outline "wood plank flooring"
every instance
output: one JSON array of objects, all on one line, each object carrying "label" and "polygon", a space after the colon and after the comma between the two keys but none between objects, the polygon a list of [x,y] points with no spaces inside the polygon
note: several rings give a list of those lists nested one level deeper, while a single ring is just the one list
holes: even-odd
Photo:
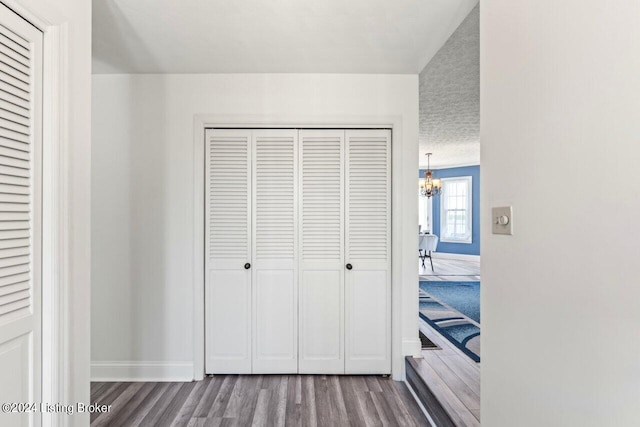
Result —
[{"label": "wood plank flooring", "polygon": [[461,260],[453,259],[433,258],[434,271],[431,270],[430,265],[425,264],[426,268],[422,267],[421,262],[419,262],[419,272],[420,280],[460,281],[480,281],[480,261]]},{"label": "wood plank flooring", "polygon": [[[438,350],[422,350],[423,359],[415,358],[411,360],[417,373],[449,416],[451,422],[456,426],[480,426],[480,363],[474,362],[423,320],[419,319],[420,330],[432,341],[442,349]],[[480,281],[480,263],[473,261],[434,258],[434,267],[435,271],[420,269],[420,280],[447,281]]]},{"label": "wood plank flooring", "polygon": [[404,383],[377,376],[271,375],[216,375],[197,382],[179,383],[127,382],[97,382],[91,384],[91,399],[93,403],[112,405],[111,412],[91,415],[91,426],[239,426],[402,426],[426,426],[430,425]]},{"label": "wood plank flooring", "polygon": [[413,359],[417,365],[416,370],[454,422],[455,426],[480,426],[480,363],[474,362],[448,341],[437,333],[430,325],[420,319],[419,325],[422,332],[437,345],[441,347],[441,350],[422,350],[422,359],[417,358]]}]

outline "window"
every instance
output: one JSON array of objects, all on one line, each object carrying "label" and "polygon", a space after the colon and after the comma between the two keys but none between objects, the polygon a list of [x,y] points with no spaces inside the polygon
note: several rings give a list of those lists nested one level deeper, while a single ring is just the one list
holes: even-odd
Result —
[{"label": "window", "polygon": [[441,241],[447,242],[464,243],[472,243],[472,176],[448,178],[442,179],[443,188],[441,196]]},{"label": "window", "polygon": [[[424,233],[425,232],[432,233],[432,198],[428,198],[420,195],[420,193],[418,190],[419,219],[420,231]],[[419,187],[421,182],[423,180],[419,180]]]}]

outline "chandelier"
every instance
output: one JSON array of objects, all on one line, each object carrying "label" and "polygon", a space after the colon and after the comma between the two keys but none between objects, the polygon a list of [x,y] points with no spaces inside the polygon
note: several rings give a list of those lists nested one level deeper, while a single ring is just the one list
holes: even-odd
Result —
[{"label": "chandelier", "polygon": [[426,153],[428,160],[428,167],[423,180],[420,185],[420,194],[425,197],[429,198],[433,196],[437,196],[441,194],[442,188],[442,184],[440,180],[433,178],[433,174],[430,168],[430,157],[433,153]]}]

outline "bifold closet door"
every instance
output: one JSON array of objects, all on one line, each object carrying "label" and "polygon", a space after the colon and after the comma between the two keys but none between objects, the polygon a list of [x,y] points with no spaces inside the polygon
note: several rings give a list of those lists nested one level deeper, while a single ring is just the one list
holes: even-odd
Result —
[{"label": "bifold closet door", "polygon": [[251,269],[251,130],[206,130],[205,231],[206,276],[205,293],[206,373],[252,373],[251,348]]},{"label": "bifold closet door", "polygon": [[298,308],[297,275],[297,177],[298,131],[293,129],[252,130],[253,172],[253,248],[252,284],[253,328],[253,373],[297,373],[298,366],[297,349],[298,334],[297,315]]},{"label": "bifold closet door", "polygon": [[[41,268],[42,264],[42,91],[43,69],[43,34],[13,11],[0,4],[0,401],[6,403],[41,402],[42,364]],[[40,426],[42,421],[41,413],[27,410],[22,412],[0,413],[0,426]]]},{"label": "bifold closet door", "polygon": [[391,308],[390,254],[391,236],[390,230],[391,222],[391,163],[390,152],[391,130],[346,130],[346,175],[345,196],[346,242],[345,259],[346,263],[345,280],[345,373],[350,374],[389,374],[391,370]]},{"label": "bifold closet door", "polygon": [[388,374],[391,370],[390,331],[390,254],[391,234],[390,153],[391,135],[389,130],[304,130],[282,129],[245,130],[218,129],[206,131],[206,373]]},{"label": "bifold closet door", "polygon": [[344,374],[344,181],[344,130],[300,130],[300,197],[299,212],[300,240],[300,305],[299,372],[305,374]]}]

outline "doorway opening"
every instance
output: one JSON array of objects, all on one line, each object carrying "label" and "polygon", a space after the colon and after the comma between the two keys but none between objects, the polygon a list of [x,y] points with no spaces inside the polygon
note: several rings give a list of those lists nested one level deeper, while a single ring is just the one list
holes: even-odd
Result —
[{"label": "doorway opening", "polygon": [[419,208],[417,265],[419,276],[418,286],[419,306],[418,320],[422,358],[407,358],[407,379],[438,425],[480,425],[480,387],[481,323],[480,300],[481,281],[480,268],[480,175],[479,92],[479,6],[476,6],[420,74],[420,172],[418,178],[418,204]]}]

